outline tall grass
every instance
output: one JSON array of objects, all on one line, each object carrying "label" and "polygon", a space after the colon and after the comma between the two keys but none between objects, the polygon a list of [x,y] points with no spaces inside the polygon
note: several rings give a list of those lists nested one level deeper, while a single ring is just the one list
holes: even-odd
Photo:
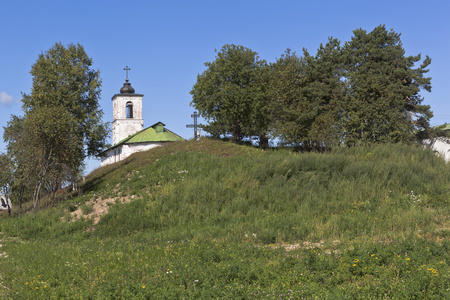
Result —
[{"label": "tall grass", "polygon": [[[132,156],[125,161],[97,170],[88,177],[81,196],[72,198],[58,207],[25,216],[0,219],[0,229],[6,241],[3,248],[10,258],[1,263],[6,268],[0,293],[3,297],[34,298],[167,298],[329,298],[441,298],[448,294],[450,278],[449,266],[450,206],[450,167],[428,150],[407,145],[382,145],[336,149],[329,153],[295,153],[284,150],[267,151],[211,140],[173,144]],[[82,206],[90,199],[133,197],[131,203],[115,204],[96,226],[89,220],[66,222],[71,206]]]}]

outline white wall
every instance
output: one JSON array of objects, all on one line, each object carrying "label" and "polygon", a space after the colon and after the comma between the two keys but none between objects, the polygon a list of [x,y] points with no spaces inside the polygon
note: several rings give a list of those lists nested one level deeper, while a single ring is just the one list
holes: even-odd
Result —
[{"label": "white wall", "polygon": [[443,156],[444,160],[448,162],[450,161],[450,139],[448,138],[441,137],[431,140],[423,140],[422,142],[424,145],[431,146],[433,150]]},{"label": "white wall", "polygon": [[[113,107],[113,123],[112,121],[113,144],[119,143],[120,141],[133,134],[140,131],[144,128],[144,121],[142,118],[142,103],[143,95],[139,94],[117,94],[112,97]],[[126,104],[131,101],[133,105],[133,118],[126,118]]]},{"label": "white wall", "polygon": [[126,158],[132,154],[137,152],[146,151],[151,149],[162,145],[162,142],[153,142],[149,143],[124,144],[117,147],[106,152],[106,156],[101,158],[101,165],[102,167],[109,164],[115,163],[122,160]]},{"label": "white wall", "polygon": [[115,144],[121,141],[129,136],[134,134],[144,129],[143,122],[143,120],[131,119],[125,119],[123,120],[115,120],[112,124],[113,130],[113,144]]},{"label": "white wall", "polygon": [[5,195],[0,195],[0,211],[4,210],[8,210],[8,204],[11,209],[12,207],[11,202],[9,197]]}]

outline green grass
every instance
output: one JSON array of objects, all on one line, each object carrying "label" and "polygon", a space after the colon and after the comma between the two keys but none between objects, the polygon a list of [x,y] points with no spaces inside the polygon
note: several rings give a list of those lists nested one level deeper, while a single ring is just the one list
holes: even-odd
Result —
[{"label": "green grass", "polygon": [[[19,299],[113,299],[221,299],[226,298],[237,299],[387,299],[450,299],[450,293],[450,199],[450,167],[430,151],[407,145],[376,145],[371,147],[339,148],[324,154],[290,152],[286,150],[272,150],[264,151],[214,140],[203,139],[198,142],[191,141],[171,144],[132,156],[125,161],[96,170],[87,178],[81,193],[55,207],[30,214],[0,219],[2,252],[9,256],[0,260],[0,297]],[[95,226],[90,219],[67,222],[74,207],[81,207],[85,214],[93,208],[85,205],[88,200],[127,197],[132,202],[112,205],[109,212]]]}]

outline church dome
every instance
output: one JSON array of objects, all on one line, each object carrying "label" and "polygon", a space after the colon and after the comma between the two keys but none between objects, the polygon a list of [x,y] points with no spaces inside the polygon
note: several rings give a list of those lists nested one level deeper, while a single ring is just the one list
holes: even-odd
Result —
[{"label": "church dome", "polygon": [[135,90],[128,81],[127,79],[123,86],[120,90],[120,93],[123,94],[134,94],[135,92]]}]

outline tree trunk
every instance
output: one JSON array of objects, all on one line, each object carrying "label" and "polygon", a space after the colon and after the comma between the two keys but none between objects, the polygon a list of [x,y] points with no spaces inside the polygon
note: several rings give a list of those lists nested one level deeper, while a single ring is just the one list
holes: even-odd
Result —
[{"label": "tree trunk", "polygon": [[268,148],[269,144],[269,140],[265,134],[263,134],[259,136],[259,146],[261,149],[265,149]]},{"label": "tree trunk", "polygon": [[239,143],[241,140],[241,129],[239,125],[235,125],[232,127],[233,131],[232,141],[235,143]]}]

